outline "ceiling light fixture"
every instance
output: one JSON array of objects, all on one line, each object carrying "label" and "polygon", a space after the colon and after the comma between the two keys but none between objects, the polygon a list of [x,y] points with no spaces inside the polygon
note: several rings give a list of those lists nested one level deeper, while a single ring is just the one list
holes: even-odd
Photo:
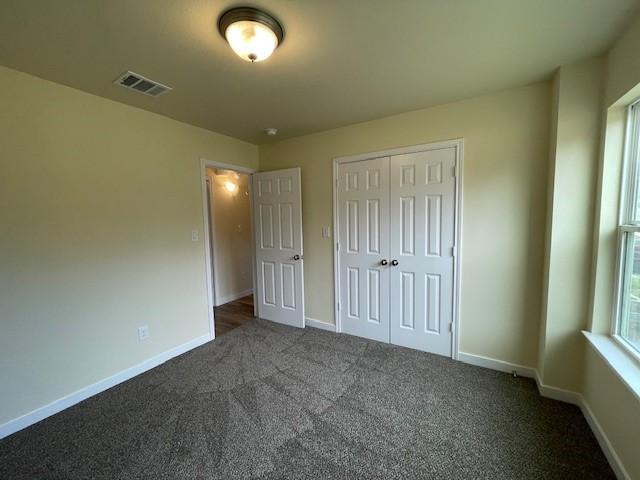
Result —
[{"label": "ceiling light fixture", "polygon": [[226,189],[229,193],[233,193],[237,190],[238,186],[238,185],[230,181],[226,181],[224,185]]},{"label": "ceiling light fixture", "polygon": [[227,41],[236,54],[248,62],[258,62],[267,59],[282,42],[284,37],[284,31],[280,23],[273,17],[265,12],[252,7],[237,7],[228,10],[221,15],[218,21],[218,28],[221,34]]}]

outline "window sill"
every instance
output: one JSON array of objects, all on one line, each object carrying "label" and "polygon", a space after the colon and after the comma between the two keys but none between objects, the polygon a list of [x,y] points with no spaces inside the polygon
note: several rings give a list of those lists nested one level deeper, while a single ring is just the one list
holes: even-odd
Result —
[{"label": "window sill", "polygon": [[640,364],[620,345],[611,336],[582,331],[590,344],[635,396],[640,401]]}]

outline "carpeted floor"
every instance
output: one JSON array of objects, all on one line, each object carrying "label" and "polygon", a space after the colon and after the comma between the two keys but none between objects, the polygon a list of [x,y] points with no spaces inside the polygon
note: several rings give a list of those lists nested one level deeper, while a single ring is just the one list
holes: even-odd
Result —
[{"label": "carpeted floor", "polygon": [[534,382],[415,351],[309,328],[301,330],[254,319],[221,338],[14,435],[0,442],[0,479],[7,479],[296,479],[602,479],[615,478],[578,408],[539,397]]}]

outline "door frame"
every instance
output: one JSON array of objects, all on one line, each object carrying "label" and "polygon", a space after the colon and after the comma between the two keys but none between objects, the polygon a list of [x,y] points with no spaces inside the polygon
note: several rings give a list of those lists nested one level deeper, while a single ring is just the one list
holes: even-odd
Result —
[{"label": "door frame", "polygon": [[454,247],[453,296],[452,349],[452,358],[458,361],[459,349],[460,327],[461,276],[460,278],[462,255],[463,178],[464,144],[463,138],[390,149],[360,154],[337,157],[333,159],[333,176],[332,180],[333,200],[333,221],[334,243],[333,247],[334,269],[334,315],[336,326],[336,332],[342,332],[339,304],[340,296],[340,276],[339,233],[338,188],[338,168],[340,164],[355,162],[383,157],[449,148],[456,148],[456,167],[454,201],[454,239],[455,243]]},{"label": "door frame", "polygon": [[[209,227],[212,216],[209,211],[209,199],[213,207],[213,198],[208,199],[206,180],[206,168],[218,168],[231,170],[248,175],[249,177],[248,185],[250,198],[251,252],[252,262],[252,283],[255,296],[256,282],[256,268],[254,256],[255,248],[253,206],[252,175],[258,171],[256,169],[200,158],[201,194],[202,199],[203,227],[205,258],[205,268],[207,292],[207,298],[209,329],[211,338],[215,339],[215,320],[214,309],[215,305],[213,296],[215,277],[215,273],[214,258],[212,258],[211,253],[215,247],[215,239],[211,237]],[[257,302],[254,302],[254,316],[259,316],[257,308]],[[215,223],[211,223],[211,231],[215,233]],[[211,191],[213,193],[213,184]]]}]

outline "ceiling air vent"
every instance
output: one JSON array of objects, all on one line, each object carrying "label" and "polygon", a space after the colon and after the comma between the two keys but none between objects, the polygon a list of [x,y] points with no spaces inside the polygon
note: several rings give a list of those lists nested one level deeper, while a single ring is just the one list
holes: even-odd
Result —
[{"label": "ceiling air vent", "polygon": [[172,90],[172,88],[149,79],[134,72],[127,71],[118,78],[114,83],[131,90],[151,96],[156,97]]}]

